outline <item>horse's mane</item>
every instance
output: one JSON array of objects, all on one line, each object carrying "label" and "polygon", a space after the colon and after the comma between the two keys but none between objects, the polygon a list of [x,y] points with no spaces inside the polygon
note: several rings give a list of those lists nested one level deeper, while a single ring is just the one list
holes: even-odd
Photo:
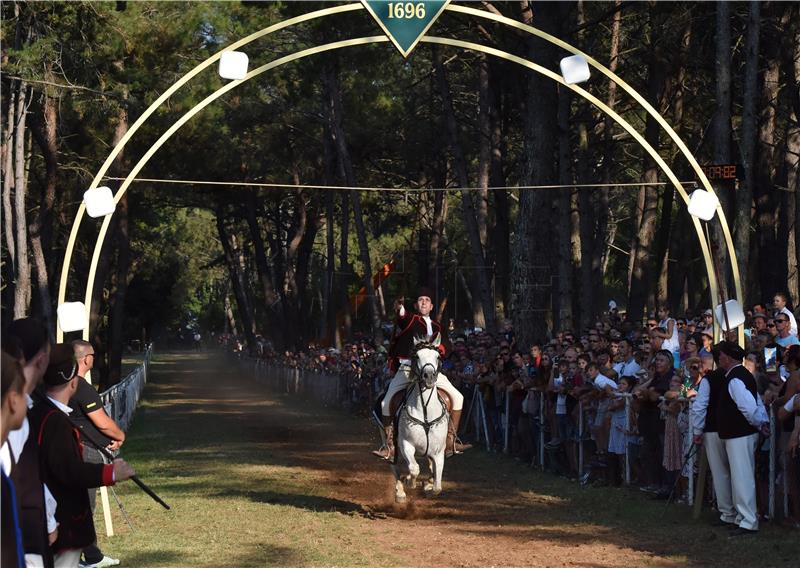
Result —
[{"label": "horse's mane", "polygon": [[426,349],[430,349],[439,352],[437,347],[432,342],[425,340],[421,338],[414,338],[419,341],[415,346],[414,344],[412,351],[412,355],[416,355],[419,350]]}]

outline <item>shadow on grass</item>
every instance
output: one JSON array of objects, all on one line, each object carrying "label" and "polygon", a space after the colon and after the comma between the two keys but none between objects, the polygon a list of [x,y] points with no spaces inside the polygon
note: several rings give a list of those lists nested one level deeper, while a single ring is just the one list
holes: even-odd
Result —
[{"label": "shadow on grass", "polygon": [[363,507],[357,503],[319,496],[301,494],[283,493],[267,490],[259,491],[237,490],[230,489],[212,494],[217,497],[226,498],[244,497],[254,502],[276,505],[283,505],[315,512],[336,512],[344,514],[363,514]]},{"label": "shadow on grass", "polygon": [[228,566],[256,567],[267,566],[277,566],[284,567],[305,566],[309,565],[306,555],[292,548],[267,544],[255,544],[248,550],[232,554]]}]

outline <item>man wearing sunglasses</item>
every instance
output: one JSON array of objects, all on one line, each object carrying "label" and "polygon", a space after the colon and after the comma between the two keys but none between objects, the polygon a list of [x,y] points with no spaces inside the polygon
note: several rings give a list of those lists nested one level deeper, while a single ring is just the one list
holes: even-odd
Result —
[{"label": "man wearing sunglasses", "polygon": [[798,341],[797,335],[791,334],[790,329],[791,320],[782,312],[778,312],[774,319],[774,323],[776,327],[777,333],[775,341],[778,345],[785,349],[792,345],[800,345],[800,341]]},{"label": "man wearing sunglasses", "polygon": [[[72,344],[73,352],[77,365],[77,373],[79,377],[76,390],[69,402],[72,421],[80,428],[81,432],[88,431],[88,435],[81,436],[86,440],[94,440],[105,445],[106,450],[117,451],[125,440],[125,434],[105,411],[102,401],[94,388],[84,377],[94,367],[95,352],[91,343],[81,340],[74,340]],[[95,542],[83,549],[83,560],[78,564],[82,568],[102,568],[119,565],[120,560],[103,554]],[[83,445],[83,462],[102,465],[106,461],[98,448],[94,447],[90,441]],[[93,514],[96,506],[96,488],[88,489],[90,506]]]}]

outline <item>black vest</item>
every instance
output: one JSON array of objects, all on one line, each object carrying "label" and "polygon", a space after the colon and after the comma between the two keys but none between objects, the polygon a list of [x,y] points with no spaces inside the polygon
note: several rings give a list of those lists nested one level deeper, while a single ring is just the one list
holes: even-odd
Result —
[{"label": "black vest", "polygon": [[704,432],[717,432],[717,411],[722,391],[727,389],[727,382],[724,371],[718,368],[709,372],[705,376],[710,388],[708,405],[706,413],[705,427]]},{"label": "black vest", "polygon": [[44,565],[49,568],[53,566],[52,554],[49,548],[43,486],[40,470],[40,461],[39,448],[36,438],[37,433],[34,429],[34,425],[30,423],[30,431],[26,442],[16,464],[12,468],[11,477],[16,489],[17,499],[20,515],[20,523],[23,535],[23,545],[26,553],[42,555],[44,561]]},{"label": "black vest", "polygon": [[756,382],[752,374],[743,366],[739,365],[730,371],[721,390],[716,414],[718,431],[720,439],[730,439],[752,435],[758,432],[747,420],[738,408],[735,402],[729,393],[728,386],[731,380],[740,379],[752,396],[757,399],[757,391]]}]

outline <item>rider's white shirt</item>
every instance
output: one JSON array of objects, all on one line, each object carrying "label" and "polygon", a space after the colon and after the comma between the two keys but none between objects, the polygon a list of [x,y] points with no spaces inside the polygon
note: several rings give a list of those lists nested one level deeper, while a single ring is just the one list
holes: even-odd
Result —
[{"label": "rider's white shirt", "polygon": [[432,325],[432,321],[430,317],[428,316],[422,316],[422,318],[425,322],[427,327],[427,338],[429,341],[432,337],[433,333]]}]

